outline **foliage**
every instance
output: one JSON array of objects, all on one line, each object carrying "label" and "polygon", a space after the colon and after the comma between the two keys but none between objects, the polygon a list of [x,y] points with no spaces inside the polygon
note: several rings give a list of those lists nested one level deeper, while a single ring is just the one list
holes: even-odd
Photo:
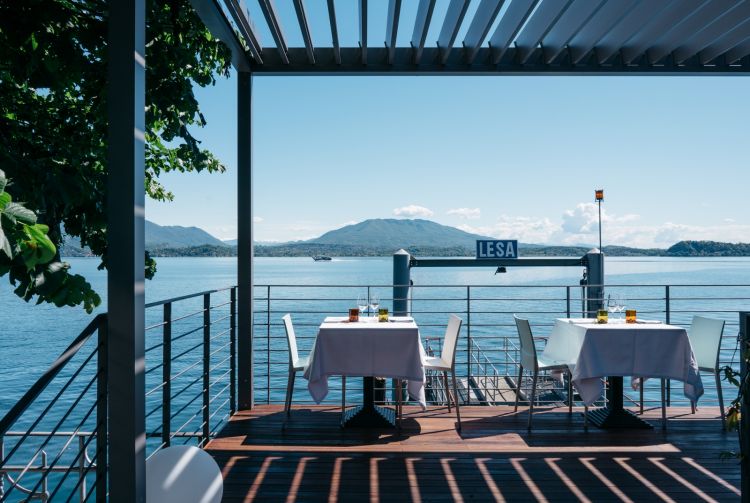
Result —
[{"label": "foliage", "polygon": [[[721,368],[725,380],[738,387],[738,394],[732,401],[726,413],[726,423],[728,431],[738,431],[740,438],[740,447],[744,446],[742,436],[749,433],[741,430],[741,405],[743,400],[750,396],[750,371],[743,376],[729,365]],[[750,368],[750,344],[742,350],[742,358],[747,369]],[[745,458],[750,454],[745,452],[729,452],[723,453],[723,457],[733,457],[741,459]]]},{"label": "foliage", "polygon": [[[48,227],[48,239],[59,248],[64,233],[80,238],[81,245],[102,258],[102,267],[106,267],[107,246],[106,231],[106,152],[107,2],[103,0],[0,0],[0,164],[15,183],[10,189],[15,199],[25,201],[26,207],[38,215],[40,223]],[[198,171],[223,172],[225,167],[209,152],[202,148],[189,129],[203,127],[206,123],[193,93],[193,84],[212,85],[217,75],[228,76],[231,55],[225,45],[211,36],[187,0],[147,1],[146,73],[146,156],[145,189],[149,196],[160,201],[172,200],[173,194],[158,181],[161,173]],[[155,274],[155,262],[146,256],[146,276]],[[35,283],[23,295],[33,294],[37,287]]]},{"label": "foliage", "polygon": [[14,292],[28,302],[36,294],[38,303],[49,302],[59,307],[82,305],[89,314],[102,301],[82,276],[69,274],[69,264],[54,260],[57,254],[55,246],[48,236],[49,229],[46,225],[37,223],[37,216],[22,204],[13,202],[11,195],[5,191],[8,181],[0,169],[0,276],[8,274],[11,282],[16,288]]}]

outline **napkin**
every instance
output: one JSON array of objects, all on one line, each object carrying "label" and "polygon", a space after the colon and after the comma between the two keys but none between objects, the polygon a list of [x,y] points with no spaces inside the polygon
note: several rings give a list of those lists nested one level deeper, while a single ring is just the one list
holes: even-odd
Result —
[{"label": "napkin", "polygon": [[637,318],[636,323],[641,324],[660,324],[663,323],[659,320],[652,320],[638,319]]}]

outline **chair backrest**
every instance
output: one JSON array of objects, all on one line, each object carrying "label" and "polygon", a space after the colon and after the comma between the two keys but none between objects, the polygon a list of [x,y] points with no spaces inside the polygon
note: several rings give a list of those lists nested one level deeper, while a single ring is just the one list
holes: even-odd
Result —
[{"label": "chair backrest", "polygon": [[694,316],[688,334],[693,352],[699,367],[715,369],[717,365],[719,350],[725,322],[721,320],[698,316]]},{"label": "chair backrest", "polygon": [[220,503],[223,495],[223,477],[218,465],[211,455],[195,446],[180,445],[162,448],[146,460],[146,503],[181,503],[187,501],[197,501],[208,503]]},{"label": "chair backrest", "polygon": [[449,363],[453,366],[455,357],[455,351],[460,330],[462,323],[462,319],[451,313],[444,337],[441,355],[442,360]]},{"label": "chair backrest", "polygon": [[521,351],[521,365],[525,368],[531,370],[535,369],[537,366],[537,356],[531,328],[528,320],[514,315],[514,317],[520,341]]},{"label": "chair backrest", "polygon": [[291,316],[290,314],[286,314],[282,318],[284,322],[287,338],[289,353],[290,365],[298,360],[298,352],[295,333],[294,332]]}]

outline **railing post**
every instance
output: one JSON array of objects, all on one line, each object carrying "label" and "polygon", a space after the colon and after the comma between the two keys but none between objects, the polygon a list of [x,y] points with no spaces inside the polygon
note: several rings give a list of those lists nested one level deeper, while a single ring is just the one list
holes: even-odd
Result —
[{"label": "railing post", "polygon": [[[4,445],[4,435],[0,434],[0,462],[5,462]],[[4,497],[5,492],[4,488],[4,484],[5,476],[3,471],[0,475],[0,498]]]},{"label": "railing post", "polygon": [[[665,284],[665,321],[667,325],[671,324],[671,309],[670,286]],[[671,406],[671,380],[666,378],[666,406]]]},{"label": "railing post", "polygon": [[[467,391],[470,386],[471,376],[471,349],[472,345],[471,332],[471,286],[467,284],[466,288],[467,304],[467,322],[466,326],[467,334]],[[467,392],[467,401],[470,397],[470,393]]]},{"label": "railing post", "polygon": [[96,479],[95,483],[96,501],[102,503],[107,502],[108,476],[108,375],[108,356],[109,348],[108,343],[107,318],[103,316],[98,328],[97,380],[96,441]]},{"label": "railing post", "polygon": [[86,460],[85,449],[84,437],[82,435],[78,435],[79,463],[78,462],[79,480],[79,501],[82,503],[85,501],[87,491],[85,473],[85,464]]},{"label": "railing post", "polygon": [[229,390],[230,396],[230,415],[233,415],[236,411],[236,287],[232,287],[230,291],[230,386]]},{"label": "railing post", "polygon": [[172,317],[172,304],[170,302],[163,304],[163,337],[162,346],[163,352],[162,357],[163,363],[162,370],[162,380],[163,384],[162,393],[162,442],[165,447],[169,447],[171,443],[171,359],[171,339]]},{"label": "railing post", "polygon": [[210,435],[210,413],[209,405],[210,397],[210,351],[211,321],[210,310],[211,306],[210,299],[210,293],[205,293],[204,298],[203,335],[203,416],[201,444],[204,447],[208,443]]},{"label": "railing post", "polygon": [[740,451],[743,456],[740,462],[741,468],[741,499],[742,503],[750,503],[750,391],[748,383],[750,368],[748,364],[747,358],[750,353],[750,312],[740,312],[740,359],[741,363],[740,372],[740,385],[745,388],[740,388],[743,392],[743,396],[740,405]]},{"label": "railing post", "polygon": [[569,318],[571,317],[571,288],[570,286],[566,286],[566,317]]},{"label": "railing post", "polygon": [[266,325],[266,369],[267,385],[266,383],[267,396],[266,403],[270,405],[271,387],[270,371],[271,367],[271,347],[270,349],[271,341],[271,320],[270,316],[271,310],[271,285],[267,285]]}]

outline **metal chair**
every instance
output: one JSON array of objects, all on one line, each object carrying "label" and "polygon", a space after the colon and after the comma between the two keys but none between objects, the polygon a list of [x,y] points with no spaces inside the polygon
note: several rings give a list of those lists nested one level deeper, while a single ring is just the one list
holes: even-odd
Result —
[{"label": "metal chair", "polygon": [[[444,337],[441,353],[439,357],[426,356],[424,359],[424,369],[443,373],[448,409],[449,413],[451,410],[451,399],[455,407],[457,420],[457,429],[461,432],[461,423],[459,406],[458,401],[457,382],[455,372],[455,352],[462,321],[458,316],[451,314],[449,320]],[[452,373],[453,391],[452,394],[448,382],[448,372]]]},{"label": "metal chair", "polygon": [[[514,315],[514,318],[519,336],[520,342],[521,361],[519,367],[514,411],[517,412],[524,369],[532,370],[533,374],[531,395],[529,401],[529,416],[527,429],[531,431],[534,403],[536,396],[537,379],[540,371],[544,371],[555,370],[564,371],[568,378],[568,399],[569,413],[572,413],[573,392],[572,391],[572,375],[569,366],[565,363],[553,360],[548,360],[539,357],[536,351],[534,338],[528,320]],[[584,428],[588,430],[588,424],[587,417],[588,407],[584,405]]]}]

